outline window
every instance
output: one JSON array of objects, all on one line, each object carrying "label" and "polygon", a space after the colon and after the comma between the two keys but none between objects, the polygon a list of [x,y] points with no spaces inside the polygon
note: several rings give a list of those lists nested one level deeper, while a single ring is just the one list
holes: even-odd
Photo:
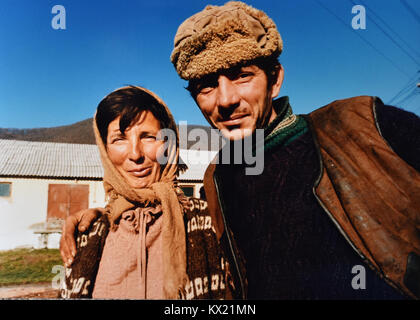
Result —
[{"label": "window", "polygon": [[11,183],[8,183],[0,182],[0,197],[10,197],[11,193]]},{"label": "window", "polygon": [[194,197],[194,186],[180,186],[184,193],[187,197]]}]

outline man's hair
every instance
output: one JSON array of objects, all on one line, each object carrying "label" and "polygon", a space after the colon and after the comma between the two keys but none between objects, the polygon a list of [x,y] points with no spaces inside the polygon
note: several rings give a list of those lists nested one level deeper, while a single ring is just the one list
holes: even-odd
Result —
[{"label": "man's hair", "polygon": [[[272,55],[268,57],[260,57],[256,59],[240,63],[232,68],[238,68],[247,66],[251,65],[255,65],[264,71],[267,77],[267,84],[269,88],[276,82],[278,73],[280,69],[280,63],[278,59],[278,55]],[[188,86],[186,88],[189,92],[193,99],[195,100],[198,93],[199,93],[197,89],[198,85],[202,79],[202,78],[198,79],[193,79],[188,82]],[[223,70],[218,73],[212,74],[215,76],[223,71]],[[211,75],[207,75],[208,76],[213,76]]]},{"label": "man's hair", "polygon": [[105,146],[107,145],[107,137],[109,124],[118,117],[121,116],[119,123],[121,133],[124,133],[125,130],[136,121],[141,114],[146,111],[150,111],[159,122],[162,129],[170,127],[171,121],[165,107],[157,100],[153,96],[137,87],[133,86],[128,86],[115,91],[106,96],[98,105],[95,118],[98,129]]}]

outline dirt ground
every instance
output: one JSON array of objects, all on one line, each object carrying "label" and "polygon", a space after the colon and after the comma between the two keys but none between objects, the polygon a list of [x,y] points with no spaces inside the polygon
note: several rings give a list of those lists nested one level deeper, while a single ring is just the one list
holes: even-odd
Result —
[{"label": "dirt ground", "polygon": [[8,286],[0,287],[0,299],[54,299],[58,298],[59,291],[51,287],[51,283],[42,283],[40,284],[32,284],[22,285]]}]

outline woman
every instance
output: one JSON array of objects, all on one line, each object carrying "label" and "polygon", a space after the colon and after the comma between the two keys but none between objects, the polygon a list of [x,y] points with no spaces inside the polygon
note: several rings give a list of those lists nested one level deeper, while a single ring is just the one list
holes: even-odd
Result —
[{"label": "woman", "polygon": [[[226,261],[223,257],[210,218],[205,209],[205,202],[186,198],[176,183],[179,167],[178,133],[173,117],[163,102],[153,93],[143,88],[131,86],[118,89],[103,99],[98,106],[93,127],[104,170],[104,186],[108,201],[104,215],[94,222],[90,229],[77,236],[77,252],[71,266],[66,269],[66,283],[61,293],[63,298],[88,298],[169,299],[183,298],[188,299],[200,298],[211,299],[230,298],[232,293],[231,279]],[[161,129],[170,129],[171,135],[163,136]]]}]

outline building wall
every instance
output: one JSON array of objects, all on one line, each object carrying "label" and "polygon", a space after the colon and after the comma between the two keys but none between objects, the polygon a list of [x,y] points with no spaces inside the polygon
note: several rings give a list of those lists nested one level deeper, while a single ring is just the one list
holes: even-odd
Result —
[{"label": "building wall", "polygon": [[[0,182],[11,182],[11,193],[10,197],[0,197],[0,250],[6,250],[15,248],[21,246],[39,247],[39,235],[35,234],[30,228],[32,225],[46,221],[48,201],[48,184],[82,184],[89,185],[89,207],[103,207],[105,203],[105,196],[102,181],[96,181],[49,179],[0,178]],[[49,248],[58,248],[60,234],[54,234],[49,237]]]}]

